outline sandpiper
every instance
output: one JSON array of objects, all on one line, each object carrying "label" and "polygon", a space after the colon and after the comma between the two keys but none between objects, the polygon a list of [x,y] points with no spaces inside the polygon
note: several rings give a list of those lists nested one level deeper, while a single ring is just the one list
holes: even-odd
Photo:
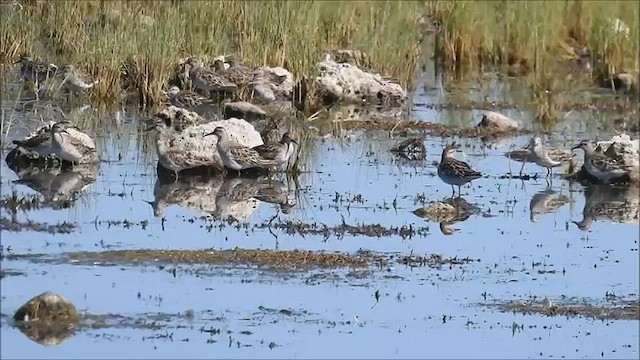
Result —
[{"label": "sandpiper", "polygon": [[70,134],[62,123],[55,123],[51,130],[51,141],[53,153],[62,160],[74,163],[79,163],[83,156],[82,152],[78,148],[80,144],[72,138]]},{"label": "sandpiper", "polygon": [[254,71],[249,68],[239,64],[237,62],[235,59],[232,58],[226,61],[229,65],[229,69],[225,69],[222,61],[218,59],[214,63],[214,68],[217,74],[223,76],[230,81],[238,86],[243,86],[249,84],[253,78]]},{"label": "sandpiper", "polygon": [[289,132],[285,132],[281,138],[280,142],[260,145],[253,148],[261,157],[267,160],[272,160],[276,161],[276,166],[280,166],[287,163],[295,151],[295,145],[299,144],[292,138]]},{"label": "sandpiper", "polygon": [[166,137],[168,133],[168,128],[166,123],[162,119],[157,119],[153,127],[147,130],[152,130],[153,128],[157,129],[156,148],[159,163],[165,168],[174,172],[176,182],[178,179],[178,173],[183,170],[205,166],[209,166],[213,164],[212,159],[198,154],[192,151],[168,147]]},{"label": "sandpiper", "polygon": [[628,173],[629,166],[620,163],[614,159],[609,157],[602,153],[596,152],[594,145],[588,140],[582,140],[579,144],[572,148],[572,150],[581,149],[584,151],[584,167],[589,174],[606,184],[612,179],[624,176]]},{"label": "sandpiper", "polygon": [[24,79],[25,80],[33,82],[38,89],[39,83],[43,82],[49,79],[54,75],[57,70],[57,66],[51,63],[49,64],[41,61],[37,61],[25,55],[22,55],[19,60],[14,63],[15,64],[21,63],[21,73]]},{"label": "sandpiper", "polygon": [[189,71],[189,76],[194,87],[203,91],[210,92],[232,92],[237,90],[237,86],[224,77],[218,74],[213,70],[205,67],[197,60],[191,57],[187,62],[190,68]]},{"label": "sandpiper", "polygon": [[180,90],[180,88],[176,86],[171,86],[168,93],[170,99],[170,103],[174,106],[182,108],[189,110],[192,109],[197,108],[206,104],[210,104],[213,102],[211,100],[199,94],[192,91],[186,90]]},{"label": "sandpiper", "polygon": [[440,163],[438,167],[438,176],[446,183],[452,186],[452,198],[455,194],[454,185],[458,186],[459,190],[458,194],[460,195],[460,187],[478,178],[483,177],[481,173],[472,169],[469,164],[453,157],[458,148],[456,145],[448,145],[443,150]]},{"label": "sandpiper", "polygon": [[63,78],[63,82],[61,86],[64,86],[64,88],[74,93],[80,93],[86,90],[91,88],[98,83],[98,81],[94,81],[87,75],[83,73],[78,70],[72,65],[68,64],[68,65],[63,66],[61,74]]},{"label": "sandpiper", "polygon": [[571,152],[560,149],[543,146],[541,138],[538,136],[534,136],[529,142],[526,147],[530,152],[533,159],[536,164],[547,169],[547,177],[552,176],[552,169],[562,165],[571,161],[574,155]]},{"label": "sandpiper", "polygon": [[53,129],[54,125],[58,125],[56,128],[60,139],[64,140],[65,144],[70,143],[84,155],[80,162],[91,162],[97,159],[97,153],[95,149],[95,145],[92,139],[69,121],[65,120],[55,123],[53,122],[40,128],[34,133],[24,140],[13,140],[14,144],[28,151],[31,151],[44,158],[56,153],[56,149],[54,149],[54,142]]},{"label": "sandpiper", "polygon": [[216,127],[213,132],[204,135],[204,136],[215,135],[217,139],[217,147],[221,160],[225,167],[237,171],[239,175],[241,170],[253,168],[258,168],[267,169],[276,165],[278,161],[265,159],[254,149],[241,145],[231,143],[227,132],[223,127]]}]

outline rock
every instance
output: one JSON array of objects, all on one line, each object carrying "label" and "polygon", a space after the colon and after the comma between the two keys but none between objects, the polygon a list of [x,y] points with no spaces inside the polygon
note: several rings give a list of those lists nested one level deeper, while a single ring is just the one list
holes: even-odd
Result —
[{"label": "rock", "polygon": [[596,151],[599,148],[608,156],[627,166],[629,166],[631,170],[629,173],[629,180],[635,183],[640,183],[640,139],[631,140],[630,136],[625,134],[615,135],[610,141],[602,141],[597,143]]},{"label": "rock", "polygon": [[519,127],[518,123],[514,120],[502,114],[495,112],[491,111],[487,111],[483,116],[481,121],[475,126],[479,128],[484,128],[497,133],[510,132],[517,131]]},{"label": "rock", "polygon": [[291,100],[294,86],[293,75],[287,70],[281,67],[276,67],[272,68],[268,67],[261,67],[254,73],[254,77],[250,83],[251,94],[251,98],[259,102],[266,103],[278,100]]},{"label": "rock", "polygon": [[264,82],[260,82],[252,85],[252,92],[251,99],[258,102],[263,103],[268,103],[276,101],[276,96],[274,91],[272,87],[269,83]]},{"label": "rock", "polygon": [[34,297],[18,309],[14,315],[14,321],[19,322],[44,322],[73,323],[77,323],[78,319],[78,315],[74,305],[68,300],[62,296],[51,292],[45,292]]},{"label": "rock", "polygon": [[203,136],[212,132],[218,126],[223,127],[227,130],[231,141],[249,147],[253,147],[264,144],[260,135],[255,129],[253,125],[243,119],[231,118],[226,120],[205,122],[197,113],[192,112],[173,106],[169,107],[158,113],[155,116],[163,120],[168,126],[172,126],[174,121],[190,122],[196,125],[187,126],[181,131],[172,132],[168,135],[167,140],[169,147],[176,147],[183,150],[192,151],[200,156],[206,157],[210,157],[215,169],[219,171],[224,168],[216,148],[217,141],[215,136]]},{"label": "rock", "polygon": [[244,119],[248,121],[252,121],[262,119],[266,117],[267,113],[263,109],[256,105],[243,101],[238,102],[225,103],[224,107],[224,118],[230,118],[235,117]]},{"label": "rock", "polygon": [[14,318],[17,328],[32,340],[43,345],[57,345],[72,335],[78,322],[79,318],[74,305],[68,300],[62,296],[51,292],[45,292],[31,299],[16,311]]},{"label": "rock", "polygon": [[363,71],[356,66],[346,63],[338,63],[330,59],[327,59],[316,64],[316,70],[315,85],[324,103],[328,104],[340,101],[346,101],[359,104],[376,104],[388,106],[403,104],[408,99],[407,92],[398,84],[385,79],[381,75]]},{"label": "rock", "polygon": [[610,78],[606,80],[602,83],[602,87],[607,88],[611,88],[617,91],[618,90],[628,94],[635,93],[636,95],[639,91],[639,74],[625,73],[620,73],[614,75]]}]

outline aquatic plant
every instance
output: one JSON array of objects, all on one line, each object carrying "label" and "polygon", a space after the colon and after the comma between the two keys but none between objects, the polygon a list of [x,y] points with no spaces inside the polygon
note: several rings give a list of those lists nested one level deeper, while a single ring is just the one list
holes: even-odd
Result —
[{"label": "aquatic plant", "polygon": [[428,1],[424,11],[439,28],[436,43],[436,55],[445,67],[456,72],[478,69],[491,65],[506,68],[513,73],[530,75],[533,81],[544,81],[545,74],[558,71],[561,65],[576,64],[592,75],[595,80],[601,81],[614,74],[627,71],[638,72],[639,44],[638,3],[625,1],[588,1],[569,0],[565,1],[523,1],[519,2],[497,1],[470,2],[464,1]]},{"label": "aquatic plant", "polygon": [[6,65],[14,62],[22,52],[58,63],[70,63],[100,81],[90,94],[97,99],[116,102],[120,100],[121,89],[129,90],[143,107],[151,107],[163,97],[162,91],[179,59],[191,56],[211,57],[234,54],[248,66],[283,66],[293,73],[297,80],[309,75],[326,50],[341,48],[361,50],[367,54],[376,71],[398,79],[402,85],[410,85],[418,58],[418,28],[414,26],[419,4],[414,2],[388,2],[366,1],[342,2],[307,2],[285,1],[254,2],[226,1],[207,2],[201,1],[172,2],[162,1],[92,1],[70,2],[48,1],[26,1],[18,6],[5,6],[0,24],[0,62]]}]

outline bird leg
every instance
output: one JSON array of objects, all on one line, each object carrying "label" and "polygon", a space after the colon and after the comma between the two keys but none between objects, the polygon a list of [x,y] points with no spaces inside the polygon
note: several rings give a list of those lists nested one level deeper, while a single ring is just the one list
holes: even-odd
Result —
[{"label": "bird leg", "polygon": [[458,193],[458,197],[461,197],[461,187],[462,186],[458,185],[459,190]]},{"label": "bird leg", "polygon": [[452,194],[451,198],[453,198],[455,195],[455,190],[453,185],[451,185],[452,189]]},{"label": "bird leg", "polygon": [[520,177],[522,177],[522,173],[525,165],[526,163],[527,162],[523,161],[519,174]]}]

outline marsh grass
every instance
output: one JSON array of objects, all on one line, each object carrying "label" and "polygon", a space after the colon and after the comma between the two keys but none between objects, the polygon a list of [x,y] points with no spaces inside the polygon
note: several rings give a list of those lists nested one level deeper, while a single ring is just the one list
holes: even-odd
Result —
[{"label": "marsh grass", "polygon": [[577,60],[580,56],[579,52],[586,47],[590,53],[591,71],[594,80],[601,81],[618,72],[638,72],[639,42],[638,14],[640,3],[633,1],[566,1],[448,1],[426,2],[425,10],[440,26],[436,48],[437,57],[446,68],[456,73],[480,69],[487,66],[507,67],[520,74],[527,74],[531,82],[545,82],[545,73],[559,71],[558,64]]},{"label": "marsh grass", "polygon": [[364,51],[371,60],[375,70],[397,79],[405,86],[411,83],[418,58],[418,30],[414,22],[419,4],[415,2],[380,2],[376,1],[322,2],[275,1],[261,2],[219,1],[214,2],[196,1],[177,2],[159,1],[36,1],[23,4],[22,8],[15,7],[3,13],[0,25],[0,63],[11,64],[22,52],[57,63],[72,63],[100,81],[92,92],[92,96],[101,100],[118,102],[121,88],[137,93],[141,106],[149,107],[158,102],[178,60],[188,56],[213,56],[234,54],[248,66],[283,66],[293,73],[297,80],[309,75],[327,49],[348,48]]}]

